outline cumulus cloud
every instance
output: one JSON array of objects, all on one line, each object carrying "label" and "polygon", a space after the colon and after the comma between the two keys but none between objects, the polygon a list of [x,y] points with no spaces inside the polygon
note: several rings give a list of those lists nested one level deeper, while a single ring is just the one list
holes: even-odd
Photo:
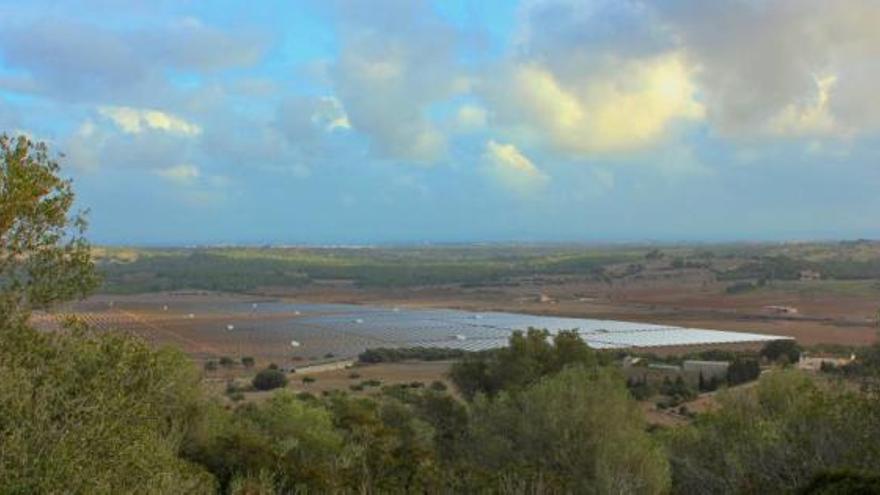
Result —
[{"label": "cumulus cloud", "polygon": [[844,131],[835,122],[829,108],[831,95],[837,79],[834,75],[816,79],[816,94],[811,100],[800,103],[791,103],[786,106],[769,121],[767,127],[770,132],[778,134],[789,135],[828,134]]},{"label": "cumulus cloud", "polygon": [[680,120],[697,120],[703,118],[704,108],[695,98],[696,89],[690,78],[690,71],[676,55],[665,55],[654,58],[618,62],[605,71],[574,81],[564,81],[548,69],[532,62],[521,63],[510,69],[510,76],[494,86],[489,97],[497,106],[499,115],[513,125],[529,127],[551,144],[564,151],[579,154],[634,149],[654,144],[665,137],[671,125]]},{"label": "cumulus cloud", "polygon": [[456,35],[452,28],[438,19],[426,1],[393,1],[341,4],[335,10],[341,21],[341,52],[338,60],[329,70],[337,94],[345,108],[352,128],[369,136],[378,155],[406,161],[431,162],[443,157],[447,149],[447,138],[429,115],[431,105],[448,99],[460,86],[461,79],[453,52]]},{"label": "cumulus cloud", "polygon": [[202,130],[200,126],[189,122],[177,116],[154,109],[140,109],[122,106],[105,106],[98,109],[99,114],[110,119],[123,131],[130,134],[138,134],[146,130],[152,129],[182,135],[194,136],[201,134]]},{"label": "cumulus cloud", "polygon": [[522,195],[528,195],[541,189],[549,182],[550,177],[538,168],[513,144],[503,144],[491,139],[486,144],[483,157],[489,175],[503,186],[513,192]]},{"label": "cumulus cloud", "polygon": [[694,77],[695,69],[653,22],[654,14],[639,2],[545,0],[526,3],[516,43],[503,70],[492,71],[482,85],[483,96],[491,105],[500,123],[509,127],[519,135],[528,135],[557,151],[572,155],[587,155],[631,150],[653,146],[669,137],[671,130],[682,122],[702,120],[705,112]]},{"label": "cumulus cloud", "polygon": [[698,0],[674,0],[660,4],[659,12],[668,28],[678,39],[689,60],[700,68],[697,80],[704,95],[711,123],[726,134],[754,134],[762,132],[793,134],[813,133],[838,134],[876,130],[880,125],[880,101],[876,97],[876,82],[880,76],[880,31],[875,27],[880,16],[880,4],[872,0],[839,0],[832,2],[813,0],[760,2],[744,1],[707,2]]}]

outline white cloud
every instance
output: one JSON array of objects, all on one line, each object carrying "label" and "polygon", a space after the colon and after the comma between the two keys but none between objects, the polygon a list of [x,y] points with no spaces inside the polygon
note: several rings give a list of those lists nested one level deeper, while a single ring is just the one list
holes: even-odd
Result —
[{"label": "white cloud", "polygon": [[410,162],[431,163],[444,158],[448,149],[447,137],[430,115],[432,105],[446,101],[458,91],[466,90],[468,85],[455,59],[455,43],[458,33],[435,13],[428,2],[388,1],[384,2],[341,2],[336,4],[341,21],[340,34],[341,48],[339,58],[328,71],[337,96],[344,107],[348,123],[352,129],[368,137],[377,156]]},{"label": "white cloud", "polygon": [[103,106],[98,109],[99,114],[110,119],[124,132],[130,134],[138,134],[149,129],[153,129],[180,135],[191,136],[199,135],[202,131],[201,127],[174,115],[153,109],[141,109],[123,106]]},{"label": "white cloud", "polygon": [[616,61],[604,69],[572,80],[564,81],[549,69],[533,62],[519,63],[511,69],[512,76],[504,75],[492,85],[487,97],[496,104],[499,113],[511,125],[529,128],[549,144],[564,152],[585,155],[593,153],[623,151],[651,146],[663,140],[677,121],[702,120],[705,110],[696,97],[697,90],[691,78],[692,71],[676,53],[643,59]]},{"label": "white cloud", "polygon": [[876,28],[880,15],[880,4],[874,0],[807,0],[770,2],[679,0],[663,4],[657,9],[670,33],[679,43],[688,60],[701,67],[696,79],[706,102],[710,123],[727,135],[738,136],[818,135],[841,136],[859,132],[870,132],[880,128],[880,99],[876,98],[876,82],[880,77],[880,31]]},{"label": "white cloud", "polygon": [[535,192],[546,186],[551,178],[539,169],[523,154],[512,144],[504,144],[491,140],[486,143],[483,158],[490,176],[506,188],[517,194],[527,195]]},{"label": "white cloud", "polygon": [[843,129],[836,125],[833,117],[830,113],[830,102],[832,91],[838,79],[834,75],[816,79],[816,93],[813,98],[799,104],[793,103],[788,105],[768,123],[767,128],[770,133],[789,135],[802,135],[844,133]]},{"label": "white cloud", "polygon": [[200,169],[194,165],[188,164],[179,164],[179,165],[157,170],[155,173],[164,179],[179,185],[185,185],[194,183],[200,176]]}]

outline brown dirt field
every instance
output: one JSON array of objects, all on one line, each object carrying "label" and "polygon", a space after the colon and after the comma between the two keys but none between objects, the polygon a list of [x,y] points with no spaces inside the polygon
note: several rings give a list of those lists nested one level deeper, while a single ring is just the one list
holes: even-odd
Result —
[{"label": "brown dirt field", "polygon": [[[416,308],[448,308],[481,311],[505,311],[544,315],[610,319],[791,336],[804,345],[825,344],[868,345],[876,341],[878,327],[873,319],[880,304],[880,291],[874,282],[786,282],[742,294],[730,295],[724,292],[725,284],[690,276],[676,278],[665,278],[642,280],[626,280],[613,286],[571,277],[533,277],[511,283],[475,288],[448,286],[395,289],[363,289],[347,284],[316,284],[300,288],[266,289],[250,295],[195,292],[174,294],[175,307],[166,312],[159,310],[169,294],[148,294],[128,296],[96,296],[76,306],[76,313],[97,328],[127,330],[143,336],[151,342],[176,346],[200,361],[226,356],[253,355],[261,367],[273,362],[281,365],[323,360],[328,352],[338,352],[340,340],[348,339],[352,347],[377,346],[375,342],[323,331],[312,335],[306,351],[289,348],[289,336],[281,339],[277,324],[297,316],[289,313],[263,314],[256,318],[223,310],[224,305],[264,300],[268,297],[277,297],[295,302],[375,304]],[[187,303],[195,307],[206,302],[216,306],[212,312],[199,312],[188,318]],[[766,307],[771,305],[796,307],[797,314],[775,314]],[[700,349],[689,347],[651,350],[666,354]],[[240,330],[263,329],[255,332],[224,331],[228,323]],[[46,318],[38,315],[35,319],[51,327]],[[549,298],[549,302],[539,302],[542,293]]]}]

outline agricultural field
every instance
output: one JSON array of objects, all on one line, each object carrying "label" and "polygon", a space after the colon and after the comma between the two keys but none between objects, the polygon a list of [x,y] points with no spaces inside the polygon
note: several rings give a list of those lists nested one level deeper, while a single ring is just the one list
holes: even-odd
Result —
[{"label": "agricultural field", "polygon": [[617,320],[793,336],[803,344],[867,345],[875,341],[880,307],[880,241],[849,241],[829,243],[654,245],[503,245],[335,248],[271,247],[213,247],[182,249],[96,248],[94,255],[104,276],[103,294],[128,294],[140,299],[161,291],[193,290],[231,292],[254,298],[275,297],[298,302],[363,304],[420,308],[443,308]]}]

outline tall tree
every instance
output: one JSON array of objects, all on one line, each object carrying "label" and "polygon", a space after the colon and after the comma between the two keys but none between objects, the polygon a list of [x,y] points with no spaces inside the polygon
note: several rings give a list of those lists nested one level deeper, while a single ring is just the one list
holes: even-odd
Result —
[{"label": "tall tree", "polygon": [[46,144],[33,142],[25,136],[12,138],[0,134],[0,327],[8,328],[25,321],[31,310],[84,295],[96,287],[98,280],[90,255],[90,248],[84,236],[86,223],[83,215],[70,213],[75,199],[70,181],[59,177],[59,164],[51,157]]},{"label": "tall tree", "polygon": [[26,325],[30,311],[87,294],[98,283],[85,235],[84,217],[71,213],[74,197],[70,181],[60,178],[58,162],[51,159],[47,147],[23,137],[13,139],[0,135],[0,493],[211,493],[215,486],[211,474],[179,457],[180,444],[200,413],[201,397],[198,374],[183,353],[169,349],[155,351],[138,338],[123,333],[93,332],[81,323],[71,322],[63,332],[39,332]]}]

